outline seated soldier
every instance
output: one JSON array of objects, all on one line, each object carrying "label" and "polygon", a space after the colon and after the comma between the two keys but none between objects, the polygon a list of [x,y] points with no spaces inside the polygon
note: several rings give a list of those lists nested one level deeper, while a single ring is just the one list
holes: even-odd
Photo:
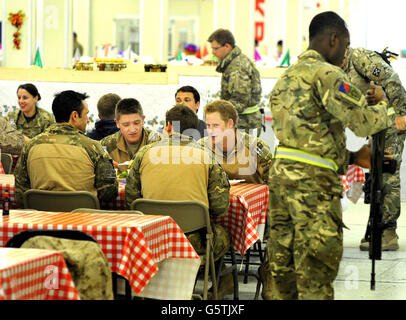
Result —
[{"label": "seated soldier", "polygon": [[[197,113],[199,109],[200,105],[200,95],[198,91],[194,87],[190,86],[183,86],[176,91],[175,98],[177,104],[182,103],[186,105],[190,108]],[[197,140],[207,136],[206,125],[204,121],[199,119],[198,125],[197,129],[198,133],[192,135],[196,141]]]},{"label": "seated soldier", "polygon": [[246,183],[267,184],[268,182],[269,170],[272,158],[272,154],[268,145],[261,139],[250,135],[241,130],[237,130],[235,126],[238,120],[238,114],[235,108],[230,102],[223,100],[217,100],[207,105],[204,110],[206,118],[208,136],[198,141],[213,151],[217,160],[225,170],[229,179],[243,179]]},{"label": "seated soldier", "polygon": [[96,121],[95,127],[91,132],[87,133],[88,137],[95,140],[100,140],[109,135],[116,133],[119,129],[116,124],[114,120],[115,113],[115,109],[116,105],[121,99],[118,95],[113,93],[109,93],[104,95],[99,99],[97,104],[98,114],[100,120]]},{"label": "seated soldier", "polygon": [[145,117],[141,105],[136,99],[130,98],[126,98],[117,103],[115,111],[115,121],[120,131],[104,138],[99,142],[106,147],[107,151],[113,160],[119,164],[119,173],[123,172],[127,170],[129,161],[133,158],[140,148],[159,139],[159,134],[144,127],[144,121]]},{"label": "seated soldier", "polygon": [[[198,119],[196,113],[185,105],[177,104],[166,113],[165,128],[166,137],[158,142],[144,147],[137,153],[130,168],[125,191],[125,199],[128,209],[134,200],[141,198],[163,200],[194,200],[205,204],[209,209],[210,215],[217,216],[227,215],[229,204],[229,184],[225,172],[212,156],[211,152],[202,147],[190,137],[179,133],[191,128],[197,129]],[[227,252],[230,246],[230,235],[221,225],[213,224],[214,236],[214,257],[216,261]],[[192,233],[187,237],[198,254],[205,254],[205,247],[199,233]],[[225,293],[233,288],[231,278],[230,281],[220,280],[219,296]],[[222,284],[226,283],[230,287],[221,291]]]},{"label": "seated soldier", "polygon": [[23,206],[23,193],[29,189],[60,191],[88,191],[94,193],[102,201],[111,202],[118,194],[118,185],[111,159],[98,142],[89,138],[84,135],[88,121],[88,106],[85,100],[88,95],[69,90],[56,95],[52,105],[52,109],[57,123],[52,125],[43,133],[30,140],[24,147],[16,167],[15,172],[16,200],[19,205]]}]

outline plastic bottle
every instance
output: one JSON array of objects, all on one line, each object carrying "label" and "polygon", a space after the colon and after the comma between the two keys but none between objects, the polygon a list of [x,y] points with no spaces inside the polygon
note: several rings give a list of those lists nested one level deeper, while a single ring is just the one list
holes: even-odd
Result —
[{"label": "plastic bottle", "polygon": [[9,214],[9,193],[7,190],[4,194],[3,201],[3,216],[8,216]]}]

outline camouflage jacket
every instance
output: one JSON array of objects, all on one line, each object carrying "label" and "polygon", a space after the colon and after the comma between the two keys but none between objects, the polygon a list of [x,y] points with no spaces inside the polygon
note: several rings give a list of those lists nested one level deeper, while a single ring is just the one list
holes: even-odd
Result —
[{"label": "camouflage jacket", "polygon": [[41,108],[36,107],[36,112],[35,117],[32,121],[28,122],[21,111],[22,110],[16,110],[7,114],[6,119],[11,122],[14,122],[18,130],[30,139],[43,132],[52,124],[55,123],[55,119],[53,115],[47,111]]},{"label": "camouflage jacket", "polygon": [[135,199],[143,198],[166,200],[197,200],[208,206],[210,214],[218,216],[227,214],[229,203],[229,190],[230,186],[225,171],[216,162],[210,151],[203,148],[189,136],[173,134],[157,142],[143,147],[136,155],[129,171],[125,192],[125,201],[128,209]]},{"label": "camouflage jacket", "polygon": [[391,66],[384,61],[380,55],[373,51],[362,48],[349,48],[343,69],[347,74],[350,81],[364,93],[368,90],[370,81],[374,81],[378,85],[383,87],[390,103],[390,107],[394,107],[397,116],[406,116],[406,93],[404,88],[397,73],[393,70]]},{"label": "camouflage jacket", "polygon": [[276,137],[279,141],[279,147],[293,148],[319,156],[333,160],[338,167],[337,172],[317,166],[285,159],[277,159],[273,161],[270,176],[270,181],[276,183],[290,185],[295,188],[306,190],[318,190],[336,193],[341,193],[343,189],[341,180],[338,174],[345,174],[349,161],[349,153],[346,149],[346,142],[345,127],[351,129],[357,136],[365,137],[392,126],[393,121],[387,116],[387,109],[385,105],[368,106],[365,98],[361,91],[350,83],[347,76],[343,70],[326,62],[320,54],[313,50],[308,50],[299,56],[298,61],[286,70],[274,86],[270,98],[270,106],[273,117],[273,129]]},{"label": "camouflage jacket", "polygon": [[248,134],[240,130],[236,130],[236,144],[234,149],[229,153],[225,153],[221,150],[212,144],[208,137],[199,140],[198,142],[214,152],[216,159],[226,172],[229,179],[243,179],[249,183],[268,184],[269,172],[273,156],[267,143],[261,139]]},{"label": "camouflage jacket", "polygon": [[[100,140],[101,145],[105,147],[111,158],[118,163],[123,163],[130,160],[134,158],[135,154],[144,146],[157,141],[161,138],[159,133],[143,127],[143,134],[137,151],[134,155],[127,147],[127,145],[121,131],[119,131]],[[128,165],[121,165],[119,171],[120,172],[126,171],[128,169]]]},{"label": "camouflage jacket", "polygon": [[111,201],[118,195],[118,186],[115,173],[111,159],[108,154],[104,152],[99,142],[87,137],[77,129],[68,124],[57,124],[51,126],[43,133],[30,140],[24,147],[16,167],[15,172],[16,197],[18,203],[22,204],[23,193],[30,188],[49,190],[67,190],[78,191],[83,190],[97,193],[99,199],[105,201]]},{"label": "camouflage jacket", "polygon": [[1,152],[13,154],[20,154],[21,150],[25,144],[25,140],[23,134],[16,129],[15,126],[10,123],[4,118],[0,118],[0,133],[1,131],[0,140],[0,148]]},{"label": "camouflage jacket", "polygon": [[240,114],[248,107],[252,107],[260,103],[262,89],[260,75],[253,63],[248,57],[241,52],[240,48],[236,46],[230,52],[220,63],[215,71],[222,73],[221,86],[221,99],[226,100],[232,103]]}]

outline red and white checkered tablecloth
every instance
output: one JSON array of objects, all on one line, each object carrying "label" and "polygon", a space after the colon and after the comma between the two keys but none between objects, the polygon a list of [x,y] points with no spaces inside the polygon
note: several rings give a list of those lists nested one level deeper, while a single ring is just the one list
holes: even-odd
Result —
[{"label": "red and white checkered tablecloth", "polygon": [[[101,202],[100,207],[106,210],[127,210],[125,202],[125,188],[126,184],[120,181],[118,187],[118,193],[117,197],[112,201],[114,202]],[[129,207],[128,210],[130,209]]]},{"label": "red and white checkered tablecloth", "polygon": [[[199,257],[177,224],[168,216],[135,215],[127,214],[109,214],[56,212],[27,212],[12,210],[9,217],[4,217],[0,227],[0,246],[4,246],[13,235],[23,230],[30,229],[38,229],[79,230],[91,235],[99,244],[109,263],[112,270],[128,279],[135,293],[139,295],[159,299],[190,299],[192,294],[195,280],[200,263]],[[183,282],[176,286],[172,286],[173,279],[177,279],[183,277]],[[165,273],[165,277],[154,277],[158,273]]]},{"label": "red and white checkered tablecloth", "polygon": [[0,300],[78,300],[79,296],[73,282],[62,255],[60,252],[56,251],[36,249],[10,248],[0,248]]},{"label": "red and white checkered tablecloth", "polygon": [[5,174],[5,172],[2,164],[0,161],[0,174]]},{"label": "red and white checkered tablecloth", "polygon": [[347,170],[347,174],[342,176],[341,176],[343,183],[344,187],[344,191],[349,199],[355,204],[363,193],[362,186],[365,181],[365,177],[364,172],[362,168],[356,165],[350,165]]},{"label": "red and white checkered tablecloth", "polygon": [[233,247],[242,255],[256,242],[263,239],[263,236],[265,227],[268,203],[269,190],[267,185],[255,184],[239,183],[230,186],[230,204],[227,216],[221,217],[214,217],[213,221],[227,228],[232,238]]},{"label": "red and white checkered tablecloth", "polygon": [[3,204],[3,200],[5,192],[8,191],[9,193],[10,204],[10,208],[14,208],[13,209],[17,208],[15,193],[15,182],[14,175],[10,174],[1,174],[0,177],[0,207],[2,210]]},{"label": "red and white checkered tablecloth", "polygon": [[[213,221],[225,226],[232,236],[233,240],[233,245],[236,250],[242,254],[258,240],[263,238],[263,234],[265,226],[267,205],[268,205],[268,188],[266,185],[246,184],[237,184],[230,187],[230,202],[229,213],[226,217],[218,218],[214,218]],[[116,199],[111,203],[103,203],[102,207],[106,209],[117,210],[125,210],[125,184],[119,184],[119,193]]]}]

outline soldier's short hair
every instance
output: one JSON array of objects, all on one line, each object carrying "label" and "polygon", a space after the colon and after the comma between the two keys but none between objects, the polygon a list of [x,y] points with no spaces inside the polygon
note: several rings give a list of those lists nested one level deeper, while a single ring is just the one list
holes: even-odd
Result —
[{"label": "soldier's short hair", "polygon": [[207,41],[210,42],[216,41],[218,43],[223,46],[228,43],[233,49],[235,46],[235,40],[233,35],[229,30],[225,29],[219,29],[215,31],[209,36],[209,37]]},{"label": "soldier's short hair", "polygon": [[[181,103],[176,105],[166,112],[165,119],[166,124],[171,123],[174,129],[180,133],[182,133],[188,129],[197,129],[198,125],[198,117],[194,111],[184,104]],[[175,125],[174,126],[174,122],[178,122],[179,126]]]},{"label": "soldier's short hair", "polygon": [[133,98],[127,98],[120,100],[117,104],[115,110],[115,117],[118,121],[119,120],[121,115],[126,114],[139,114],[141,118],[142,117],[144,116],[143,111],[143,110],[139,101]]},{"label": "soldier's short hair", "polygon": [[25,90],[33,96],[34,98],[38,96],[38,101],[41,100],[41,97],[39,92],[35,85],[30,83],[20,85],[17,89],[17,94],[20,89],[24,89]]},{"label": "soldier's short hair", "polygon": [[188,92],[192,93],[194,97],[195,103],[200,102],[200,95],[199,93],[194,87],[190,86],[183,86],[177,90],[175,94],[175,97],[176,99],[176,95],[180,92]]},{"label": "soldier's short hair", "polygon": [[55,119],[57,123],[69,122],[72,111],[77,111],[80,117],[84,108],[83,101],[89,97],[86,93],[80,93],[72,90],[68,90],[56,94],[52,104],[52,109]]},{"label": "soldier's short hair", "polygon": [[114,119],[115,115],[115,110],[117,103],[122,99],[118,95],[113,93],[109,93],[102,96],[98,101],[97,106],[98,112],[101,118],[104,119]]},{"label": "soldier's short hair", "polygon": [[330,11],[326,11],[315,16],[312,20],[309,27],[309,40],[312,40],[316,36],[322,34],[327,31],[336,31],[343,35],[348,35],[349,33],[347,26],[345,22],[339,15],[334,12]]},{"label": "soldier's short hair", "polygon": [[210,103],[205,106],[204,111],[205,114],[219,112],[219,113],[221,117],[224,122],[228,122],[229,119],[232,119],[234,123],[234,127],[237,123],[238,119],[238,113],[236,109],[232,103],[228,101],[224,100],[217,100]]}]

